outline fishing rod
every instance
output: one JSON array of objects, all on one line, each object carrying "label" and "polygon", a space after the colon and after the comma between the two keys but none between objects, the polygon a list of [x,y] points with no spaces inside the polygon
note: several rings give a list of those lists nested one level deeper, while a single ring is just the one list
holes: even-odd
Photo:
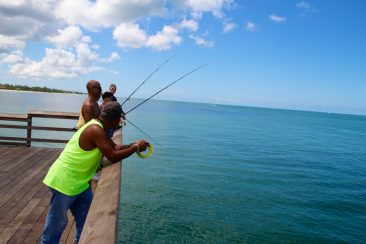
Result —
[{"label": "fishing rod", "polygon": [[124,105],[132,96],[142,85],[146,83],[146,81],[152,77],[159,69],[170,61],[175,55],[173,55],[171,56],[167,59],[151,73],[137,88],[131,93],[121,105]]},{"label": "fishing rod", "polygon": [[180,80],[196,71],[208,65],[208,63],[201,65],[197,67],[189,72],[180,77],[171,83],[160,90],[154,94],[137,105],[125,113],[125,115],[132,111],[138,107],[160,93]]},{"label": "fishing rod", "polygon": [[141,129],[133,123],[126,118],[124,119],[128,122],[138,130],[145,135],[154,142],[159,145],[160,145],[159,143],[154,140],[154,139]]}]

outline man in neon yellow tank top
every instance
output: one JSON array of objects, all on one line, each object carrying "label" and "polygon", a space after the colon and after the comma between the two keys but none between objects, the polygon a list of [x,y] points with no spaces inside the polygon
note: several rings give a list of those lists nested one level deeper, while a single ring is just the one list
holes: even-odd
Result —
[{"label": "man in neon yellow tank top", "polygon": [[120,104],[116,102],[110,102],[104,106],[98,119],[93,119],[80,128],[72,137],[65,147],[63,151],[50,168],[43,182],[50,188],[52,195],[43,233],[41,238],[42,244],[49,243],[58,243],[67,224],[67,212],[69,208],[75,217],[76,229],[75,243],[78,243],[87,215],[92,199],[93,194],[88,183],[94,175],[104,154],[111,162],[117,162],[129,156],[138,151],[144,151],[150,144],[144,140],[139,140],[129,145],[117,145],[106,135],[106,131],[110,128],[116,127],[119,123],[121,118],[122,109]]}]

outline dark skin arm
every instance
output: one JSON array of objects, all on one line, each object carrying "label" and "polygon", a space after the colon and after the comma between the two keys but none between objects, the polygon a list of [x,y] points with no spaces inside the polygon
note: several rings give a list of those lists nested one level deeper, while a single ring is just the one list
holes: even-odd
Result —
[{"label": "dark skin arm", "polygon": [[114,144],[110,138],[108,138],[104,130],[100,126],[96,125],[90,125],[81,133],[79,141],[79,145],[83,150],[88,151],[95,149],[97,147],[111,162],[115,163],[123,159],[128,157],[134,153],[139,149],[139,151],[145,151],[150,144],[144,140],[139,140],[129,145],[118,145]]}]

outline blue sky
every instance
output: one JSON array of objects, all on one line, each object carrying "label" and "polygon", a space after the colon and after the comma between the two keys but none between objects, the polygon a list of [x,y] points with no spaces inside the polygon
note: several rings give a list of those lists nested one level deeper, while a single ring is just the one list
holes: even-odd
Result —
[{"label": "blue sky", "polygon": [[172,1],[154,0],[121,1],[103,0],[90,1],[86,0],[44,1],[13,0],[0,2],[0,72],[1,82],[34,86],[44,86],[85,92],[85,83],[91,79],[99,80],[106,91],[110,83],[117,83],[117,96],[126,97],[152,72],[171,55],[175,56],[164,66],[136,93],[135,97],[146,98],[187,72],[202,64],[209,64],[158,95],[157,99],[186,101],[316,111],[358,114],[366,115],[366,60],[366,0],[292,1],[287,0],[249,1],[217,0],[176,0]]}]

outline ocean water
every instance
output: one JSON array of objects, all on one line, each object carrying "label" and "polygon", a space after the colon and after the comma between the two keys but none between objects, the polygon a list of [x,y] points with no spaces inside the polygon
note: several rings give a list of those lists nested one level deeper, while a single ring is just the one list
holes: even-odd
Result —
[{"label": "ocean water", "polygon": [[[366,243],[366,116],[347,115],[206,104],[160,101],[154,99],[128,114],[128,119],[153,138],[154,153],[149,159],[142,159],[134,155],[123,162],[121,203],[119,221],[119,243],[312,243]],[[7,92],[0,90],[0,112],[26,113],[29,109],[78,112],[85,95]],[[127,143],[146,136],[129,124],[124,129],[124,142]],[[123,108],[127,111],[140,100],[134,99]]]}]

